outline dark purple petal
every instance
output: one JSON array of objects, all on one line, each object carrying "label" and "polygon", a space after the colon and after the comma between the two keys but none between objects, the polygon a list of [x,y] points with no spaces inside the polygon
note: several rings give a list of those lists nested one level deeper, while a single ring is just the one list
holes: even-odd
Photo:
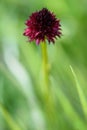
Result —
[{"label": "dark purple petal", "polygon": [[41,43],[39,42],[45,41],[46,38],[50,44],[50,42],[51,42],[55,43],[55,39],[58,37],[61,37],[61,29],[60,20],[59,20],[55,17],[54,13],[53,13],[49,11],[47,10],[49,9],[44,8],[43,9],[34,13],[32,13],[32,14],[29,18],[27,21],[26,19],[26,23],[25,23],[27,27],[24,32],[23,35],[28,37],[29,41],[31,41],[35,40],[37,45]]}]

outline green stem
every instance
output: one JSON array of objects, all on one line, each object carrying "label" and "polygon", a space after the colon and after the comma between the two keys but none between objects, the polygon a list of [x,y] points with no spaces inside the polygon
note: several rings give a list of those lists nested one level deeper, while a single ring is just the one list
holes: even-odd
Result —
[{"label": "green stem", "polygon": [[42,58],[43,62],[42,60],[43,70],[43,77],[45,85],[47,88],[48,90],[49,84],[49,77],[48,64],[48,59],[47,50],[47,46],[45,42],[43,42],[42,44],[41,42],[42,52]]},{"label": "green stem", "polygon": [[54,122],[55,111],[54,106],[54,102],[52,98],[51,84],[49,78],[50,74],[49,76],[50,69],[49,66],[50,68],[48,60],[47,47],[47,45],[44,41],[42,44],[41,42],[42,52],[42,65],[43,69],[42,67],[43,75],[42,73],[43,79],[42,86],[43,88],[43,92],[44,96],[43,94],[45,106],[45,110],[47,114],[48,120],[51,128],[52,127],[54,126],[51,124],[54,124]]}]

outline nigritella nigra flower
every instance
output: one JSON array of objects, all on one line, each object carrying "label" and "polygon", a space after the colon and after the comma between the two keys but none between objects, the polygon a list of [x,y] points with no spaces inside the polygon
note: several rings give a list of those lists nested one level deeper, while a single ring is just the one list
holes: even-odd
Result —
[{"label": "nigritella nigra flower", "polygon": [[54,14],[55,13],[53,13],[49,11],[47,11],[49,10],[45,8],[41,9],[43,10],[37,11],[33,13],[32,14],[26,22],[27,23],[25,23],[27,27],[24,32],[23,35],[28,37],[28,38],[30,42],[34,40],[35,40],[37,45],[38,44],[41,42],[43,42],[47,39],[49,43],[51,42],[55,43],[55,38],[60,37],[61,35],[61,29],[60,20],[58,20]]}]

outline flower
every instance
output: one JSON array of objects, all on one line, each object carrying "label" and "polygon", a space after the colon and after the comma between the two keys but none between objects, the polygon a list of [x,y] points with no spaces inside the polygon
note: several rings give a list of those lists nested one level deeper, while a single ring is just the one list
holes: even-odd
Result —
[{"label": "flower", "polygon": [[24,32],[23,35],[28,37],[28,38],[30,42],[34,40],[36,41],[36,44],[40,44],[38,43],[43,42],[47,39],[49,43],[51,42],[55,43],[55,39],[56,37],[60,37],[61,35],[60,20],[58,20],[54,14],[55,13],[50,12],[48,9],[44,8],[42,9],[43,10],[37,11],[33,13],[32,14],[26,22],[27,23],[25,23],[27,27]]}]

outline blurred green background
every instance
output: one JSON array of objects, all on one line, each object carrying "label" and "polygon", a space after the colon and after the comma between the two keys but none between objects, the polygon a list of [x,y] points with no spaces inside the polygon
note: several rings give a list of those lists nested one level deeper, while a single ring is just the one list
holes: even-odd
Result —
[{"label": "blurred green background", "polygon": [[[0,130],[87,130],[87,0],[45,0],[44,1],[38,0],[20,0],[0,0]],[[51,44],[47,46],[48,52],[49,62],[51,66],[50,77],[49,94],[51,98],[50,104],[45,98],[44,91],[45,88],[41,79],[42,75],[41,71],[42,67],[42,59],[41,46],[37,46],[34,42],[30,44],[27,42],[27,38],[24,37],[23,34],[25,27],[24,23],[26,19],[28,19],[29,15],[34,11],[42,9],[44,6],[57,15],[55,16],[61,20],[61,24],[62,32],[63,36],[59,39],[57,39],[55,45]]]}]

